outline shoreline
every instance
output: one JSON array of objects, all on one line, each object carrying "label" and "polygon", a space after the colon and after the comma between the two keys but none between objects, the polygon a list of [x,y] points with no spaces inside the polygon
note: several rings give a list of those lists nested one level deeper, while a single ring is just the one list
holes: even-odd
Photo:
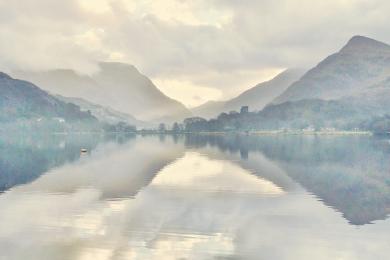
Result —
[{"label": "shoreline", "polygon": [[[261,136],[274,135],[272,136],[281,135],[285,135],[318,136],[362,136],[385,135],[389,135],[389,133],[375,133],[368,131],[298,131],[269,130],[255,131],[222,131],[206,132],[202,131],[198,132],[173,132],[169,131],[165,132],[151,131],[144,131],[140,130],[135,132],[114,132],[92,131],[81,131],[59,132],[33,132],[35,133],[21,131],[13,134],[47,135],[55,135],[59,136],[64,135],[99,135],[103,136],[108,135],[184,135],[188,134],[199,135],[244,135]],[[9,135],[9,133],[5,133],[0,132],[0,136],[5,135]]]},{"label": "shoreline", "polygon": [[208,135],[229,135],[233,134],[238,135],[278,135],[309,135],[334,136],[357,135],[373,136],[374,133],[367,131],[305,131],[292,131],[270,130],[266,130],[262,131],[234,131],[226,132],[222,131],[208,132],[180,132],[176,133],[172,132],[149,132],[137,131],[136,134],[143,135],[183,135],[187,134]]},{"label": "shoreline", "polygon": [[367,135],[372,136],[373,134],[372,132],[366,131],[306,131],[308,132],[302,131],[292,131],[288,132],[280,131],[255,131],[251,133],[248,134],[261,135],[265,135],[269,134],[278,135],[334,135],[338,136],[349,135]]}]

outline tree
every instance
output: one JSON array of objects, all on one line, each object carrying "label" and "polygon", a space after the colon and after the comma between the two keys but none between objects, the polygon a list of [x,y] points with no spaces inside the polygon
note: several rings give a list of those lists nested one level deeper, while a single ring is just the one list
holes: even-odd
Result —
[{"label": "tree", "polygon": [[164,123],[160,123],[159,126],[158,130],[161,134],[162,133],[166,132],[166,127]]},{"label": "tree", "polygon": [[187,118],[184,120],[185,130],[188,131],[192,131],[196,132],[199,131],[203,131],[207,130],[207,123],[208,123],[206,119],[199,117],[190,117],[192,118]]},{"label": "tree", "polygon": [[174,133],[179,133],[181,130],[179,125],[176,121],[173,125],[172,130]]}]

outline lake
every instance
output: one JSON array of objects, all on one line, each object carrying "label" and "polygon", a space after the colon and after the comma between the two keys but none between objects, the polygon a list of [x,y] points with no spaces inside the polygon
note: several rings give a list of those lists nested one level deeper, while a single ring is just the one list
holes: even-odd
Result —
[{"label": "lake", "polygon": [[[247,136],[234,135],[138,136],[108,136],[80,135],[54,136],[28,136],[0,137],[0,259],[86,259],[317,259],[390,259],[390,141],[385,138],[365,136]],[[86,148],[88,153],[80,153],[81,148]]]}]

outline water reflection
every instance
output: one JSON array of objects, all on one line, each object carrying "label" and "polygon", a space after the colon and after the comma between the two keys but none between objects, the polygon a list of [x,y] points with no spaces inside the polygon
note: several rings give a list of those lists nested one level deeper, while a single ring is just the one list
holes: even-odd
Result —
[{"label": "water reflection", "polygon": [[[390,221],[374,221],[387,218],[389,189],[387,156],[390,152],[387,141],[368,137],[360,138],[349,137],[329,138],[229,136],[154,136],[146,136],[129,139],[107,140],[97,145],[88,155],[48,170],[38,178],[27,184],[14,187],[0,196],[0,259],[386,259],[390,253]],[[362,225],[373,221],[373,225]]]},{"label": "water reflection", "polygon": [[76,160],[80,158],[80,148],[86,148],[91,151],[98,145],[99,136],[83,135],[71,135],[73,136],[59,135],[38,136],[28,135],[24,136],[18,135],[9,135],[5,136],[0,136],[0,191],[6,190],[16,185],[31,182],[50,169]]},{"label": "water reflection", "polygon": [[[385,139],[365,137],[341,137],[289,136],[263,137],[247,136],[198,136],[187,136],[186,141],[188,147],[201,147],[214,146],[223,152],[235,153],[239,152],[242,158],[242,152],[255,154],[260,153],[279,166],[292,179],[317,196],[328,205],[342,212],[344,217],[352,224],[360,225],[387,218],[390,212],[390,165],[388,159],[390,155],[390,145]],[[246,155],[245,159],[251,156]]]},{"label": "water reflection", "polygon": [[142,188],[150,183],[160,169],[184,154],[184,147],[175,145],[171,142],[164,142],[163,146],[156,138],[144,138],[141,143],[135,140],[130,140],[126,143],[107,142],[103,145],[99,146],[86,157],[72,164],[68,164],[48,172],[40,178],[27,186],[19,187],[24,192],[39,191],[43,191],[51,193],[73,193],[84,188],[98,190],[102,199],[113,199],[128,198],[133,196]]}]

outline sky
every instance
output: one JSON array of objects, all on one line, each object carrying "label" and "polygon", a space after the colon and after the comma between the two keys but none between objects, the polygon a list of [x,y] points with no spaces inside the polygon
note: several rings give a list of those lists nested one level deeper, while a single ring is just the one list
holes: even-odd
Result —
[{"label": "sky", "polygon": [[362,35],[390,43],[390,32],[388,14],[390,7],[390,1],[384,0],[191,0],[56,0],[0,0],[0,70],[8,72],[14,70],[44,70],[62,68],[70,68],[82,73],[90,74],[97,70],[96,61],[117,61],[133,64],[144,74],[151,78],[156,85],[166,94],[191,107],[201,104],[209,100],[221,100],[230,98],[253,86],[258,83],[269,79],[285,69],[297,67],[310,68],[330,54],[337,51],[354,35]]}]

